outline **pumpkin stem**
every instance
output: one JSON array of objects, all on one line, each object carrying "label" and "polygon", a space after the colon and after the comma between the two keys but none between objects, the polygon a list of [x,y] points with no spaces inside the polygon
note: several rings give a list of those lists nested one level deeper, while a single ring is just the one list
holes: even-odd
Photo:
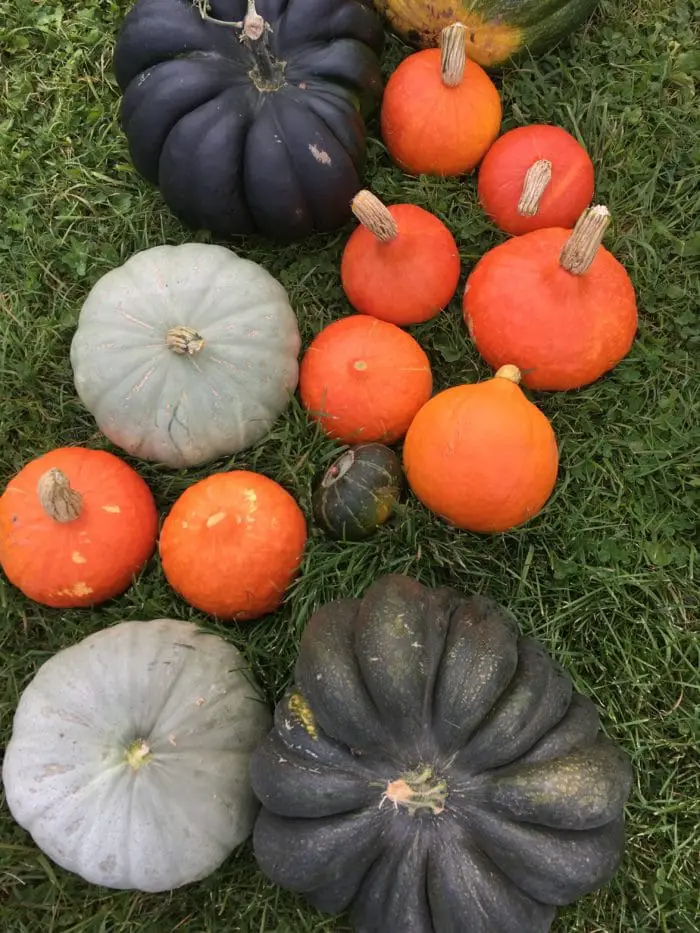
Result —
[{"label": "pumpkin stem", "polygon": [[542,196],[551,179],[552,169],[552,163],[548,160],[542,159],[535,162],[530,166],[525,175],[521,196],[517,208],[518,213],[522,216],[535,216]]},{"label": "pumpkin stem", "polygon": [[503,378],[517,385],[520,383],[522,374],[519,368],[512,364],[505,364],[498,369],[495,374],[495,378]]},{"label": "pumpkin stem", "polygon": [[68,477],[57,468],[51,468],[40,477],[37,486],[37,491],[40,503],[46,514],[56,522],[65,523],[75,520],[80,516],[82,509],[82,495],[71,487]]},{"label": "pumpkin stem", "polygon": [[151,752],[150,747],[144,739],[137,739],[130,744],[126,750],[125,759],[133,771],[137,771],[151,759]]},{"label": "pumpkin stem", "polygon": [[563,247],[560,256],[560,265],[567,271],[575,275],[582,275],[589,269],[601,244],[605,232],[611,220],[610,214],[606,206],[599,205],[585,209],[579,218],[570,236]]},{"label": "pumpkin stem", "polygon": [[184,355],[193,355],[200,351],[204,344],[204,339],[194,330],[185,326],[176,326],[167,331],[166,338],[166,346],[172,351],[177,354]]},{"label": "pumpkin stem", "polygon": [[355,195],[351,203],[351,210],[360,223],[381,242],[389,242],[398,236],[398,228],[395,220],[388,209],[371,191],[364,189]]},{"label": "pumpkin stem", "polygon": [[394,781],[388,783],[385,791],[380,801],[380,808],[388,799],[397,810],[400,805],[407,809],[411,815],[415,815],[420,809],[428,810],[435,815],[442,813],[445,808],[445,803],[447,796],[447,783],[443,780],[436,780],[432,768],[426,767],[421,771],[410,772]]},{"label": "pumpkin stem", "polygon": [[248,74],[258,90],[262,92],[278,91],[285,83],[285,70],[286,62],[279,61],[271,55],[267,39],[268,33],[273,32],[272,28],[257,11],[255,0],[248,0],[246,14],[242,21],[228,21],[217,19],[209,15],[210,5],[209,0],[193,0],[202,18],[218,25],[241,30],[240,40],[252,53],[254,64]]},{"label": "pumpkin stem", "polygon": [[458,86],[462,81],[466,64],[466,49],[465,42],[466,26],[461,23],[453,23],[442,30],[440,36],[441,58],[441,75],[443,83],[449,87]]}]

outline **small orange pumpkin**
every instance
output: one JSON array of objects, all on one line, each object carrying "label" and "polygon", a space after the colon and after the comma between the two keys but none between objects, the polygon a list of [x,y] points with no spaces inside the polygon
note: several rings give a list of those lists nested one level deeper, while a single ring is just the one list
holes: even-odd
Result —
[{"label": "small orange pumpkin", "polygon": [[522,524],[538,513],[552,494],[558,471],[558,450],[555,434],[546,416],[519,389],[520,373],[515,366],[504,366],[490,379],[480,383],[459,385],[438,393],[419,411],[408,430],[403,449],[404,466],[409,485],[419,500],[429,509],[460,529],[478,532],[503,532]]},{"label": "small orange pumpkin", "polygon": [[349,444],[374,441],[391,443],[404,435],[416,413],[432,394],[432,373],[427,355],[412,336],[395,325],[367,315],[353,315],[331,323],[315,337],[301,361],[299,387],[302,404],[329,436]]},{"label": "small orange pumpkin", "polygon": [[542,390],[568,390],[588,385],[616,366],[632,347],[638,321],[634,288],[624,266],[600,244],[611,217],[604,205],[586,209],[572,231],[561,228],[545,228],[510,239],[487,252],[474,267],[466,283],[463,311],[468,330],[480,354],[495,369],[510,361],[521,369],[525,386]]},{"label": "small orange pumpkin", "polygon": [[551,125],[533,124],[512,129],[496,140],[481,163],[478,176],[478,195],[484,211],[499,228],[513,235],[520,235],[544,227],[573,227],[583,210],[590,205],[594,190],[594,167],[589,155],[580,143],[563,128]]},{"label": "small orange pumpkin", "polygon": [[405,172],[416,175],[424,173],[439,176],[453,176],[471,171],[480,161],[498,135],[502,117],[502,107],[499,94],[492,80],[478,64],[466,58],[465,45],[466,26],[455,22],[441,31],[441,49],[427,49],[411,54],[403,60],[389,78],[384,92],[380,118],[382,136],[390,156]]},{"label": "small orange pumpkin", "polygon": [[159,550],[164,573],[171,587],[193,606],[224,621],[255,619],[278,608],[300,565],[307,536],[307,527],[303,513],[292,496],[272,479],[253,471],[235,470],[209,476],[187,488],[175,502],[165,520],[160,535]]},{"label": "small orange pumpkin", "polygon": [[460,259],[458,247],[451,232],[435,215],[413,204],[398,204],[387,207],[369,191],[363,189],[352,200],[352,210],[360,222],[347,241],[341,260],[341,281],[348,300],[357,311],[403,327],[424,322],[436,316],[451,300],[457,288],[460,274]]},{"label": "small orange pumpkin", "polygon": [[109,452],[78,447],[67,447],[53,450],[29,462],[11,480],[0,498],[0,563],[8,579],[33,601],[57,608],[82,607],[96,604],[122,594],[153,553],[157,536],[158,516],[153,496],[143,479],[125,462]]}]

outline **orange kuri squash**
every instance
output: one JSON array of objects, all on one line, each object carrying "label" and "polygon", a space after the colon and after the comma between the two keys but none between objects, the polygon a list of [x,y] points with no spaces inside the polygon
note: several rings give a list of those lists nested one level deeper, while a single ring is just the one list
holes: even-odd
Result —
[{"label": "orange kuri squash", "polygon": [[0,564],[9,580],[33,601],[57,608],[82,607],[96,604],[117,596],[126,590],[153,552],[157,536],[158,516],[153,496],[144,480],[126,463],[109,452],[78,447],[66,447],[53,450],[27,463],[9,483],[0,499]]},{"label": "orange kuri squash", "polygon": [[546,416],[528,400],[518,385],[521,373],[515,366],[504,366],[490,379],[480,383],[459,385],[438,393],[418,412],[407,433],[403,447],[404,467],[409,484],[417,498],[429,509],[460,529],[478,532],[502,532],[523,524],[542,509],[552,492],[558,472],[558,449],[555,434]]},{"label": "orange kuri squash", "polygon": [[301,562],[307,534],[306,519],[293,497],[278,483],[258,472],[236,470],[209,476],[187,488],[173,505],[163,524],[158,546],[164,573],[171,587],[193,606],[224,621],[253,619],[275,610],[282,602],[285,591],[296,574]]},{"label": "orange kuri squash", "polygon": [[521,368],[523,385],[539,390],[568,390],[588,385],[613,368],[630,352],[638,322],[634,287],[623,265],[600,243],[611,216],[604,205],[586,209],[573,231],[562,228],[544,228],[513,238],[491,249],[477,262],[466,283],[463,306],[464,318],[478,351],[494,369],[511,362]]},{"label": "orange kuri squash", "polygon": [[426,49],[412,54],[403,60],[388,79],[384,93],[380,116],[382,136],[390,156],[406,173],[453,176],[471,171],[483,157],[499,133],[502,115],[500,96],[492,80],[480,66],[465,57],[465,25],[455,22],[441,31],[441,49]]},{"label": "orange kuri squash", "polygon": [[299,386],[303,406],[329,436],[349,444],[373,441],[391,443],[404,435],[417,411],[430,397],[432,390],[432,373],[427,355],[412,336],[397,326],[367,315],[352,315],[329,324],[315,337],[302,359]]},{"label": "orange kuri squash", "polygon": [[356,195],[352,203],[353,212],[360,222],[347,241],[341,260],[341,281],[348,300],[355,310],[401,326],[406,326],[424,322],[436,316],[449,302],[457,289],[460,273],[459,251],[453,235],[438,217],[415,204],[397,204],[387,207],[369,191],[363,190]]}]

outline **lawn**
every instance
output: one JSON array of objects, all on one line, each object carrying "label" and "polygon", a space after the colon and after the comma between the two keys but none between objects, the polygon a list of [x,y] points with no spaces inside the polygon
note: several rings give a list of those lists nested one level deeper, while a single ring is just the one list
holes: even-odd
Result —
[{"label": "lawn", "polygon": [[[340,545],[313,530],[300,576],[280,611],[257,622],[225,627],[203,618],[173,595],[155,558],[125,596],[94,611],[55,612],[31,603],[0,577],[0,688],[3,741],[8,738],[17,698],[40,664],[61,648],[119,620],[169,616],[206,622],[246,652],[272,703],[289,679],[301,630],[312,609],[332,598],[361,594],[373,578],[388,570],[491,595],[514,611],[524,631],[539,638],[603,710],[605,730],[631,755],[636,774],[627,810],[628,844],[621,871],[607,887],[559,913],[555,933],[697,932],[700,907],[697,879],[700,824],[697,532],[700,436],[698,426],[700,146],[695,89],[700,78],[694,0],[608,0],[585,28],[539,61],[503,72],[504,129],[528,122],[557,122],[584,141],[597,167],[596,200],[609,206],[614,220],[604,242],[628,268],[638,293],[641,327],[631,355],[608,377],[580,392],[539,394],[535,400],[551,419],[561,444],[561,473],[555,494],[544,512],[517,532],[489,537],[453,532],[410,499],[396,522],[365,543]],[[0,466],[0,488],[27,460],[57,445],[108,446],[74,393],[68,351],[81,303],[97,278],[144,247],[193,239],[131,168],[117,117],[119,95],[110,68],[116,29],[129,5],[125,0],[0,0]],[[13,821],[2,802],[0,928],[8,933],[259,933],[343,933],[351,928],[269,884],[256,869],[248,844],[201,884],[158,897],[91,887],[53,865]],[[215,470],[244,467],[262,471],[288,487],[309,515],[311,483],[336,449],[309,424],[296,403],[267,439],[242,455],[196,470],[178,472],[134,462],[151,486],[163,514],[187,485]],[[287,249],[256,238],[235,246],[282,280],[297,311],[305,345],[324,324],[348,312],[339,283],[338,262],[349,228]],[[416,202],[444,219],[459,240],[465,274],[483,252],[501,239],[477,207],[474,180],[409,179],[391,165],[371,122],[367,176],[383,200]],[[438,319],[412,330],[430,355],[438,388],[488,375],[465,334],[458,297]],[[387,75],[406,50],[392,40],[384,60]]]}]

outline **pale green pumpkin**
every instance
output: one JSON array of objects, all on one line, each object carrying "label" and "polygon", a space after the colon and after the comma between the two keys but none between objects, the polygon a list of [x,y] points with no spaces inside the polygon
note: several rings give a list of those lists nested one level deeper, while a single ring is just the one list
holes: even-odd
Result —
[{"label": "pale green pumpkin", "polygon": [[180,469],[239,452],[263,438],[286,407],[297,385],[300,338],[296,317],[282,285],[261,266],[221,246],[191,243],[175,246],[159,246],[139,252],[98,280],[84,303],[70,349],[76,391],[104,434],[115,444],[134,456]]},{"label": "pale green pumpkin", "polygon": [[10,813],[52,860],[90,882],[110,887],[155,892],[176,888],[207,876],[249,835],[257,809],[248,774],[250,755],[272,721],[242,656],[232,645],[190,623],[161,619],[147,622],[128,621],[96,633],[51,657],[39,670],[20,698],[3,764],[3,782]]}]

